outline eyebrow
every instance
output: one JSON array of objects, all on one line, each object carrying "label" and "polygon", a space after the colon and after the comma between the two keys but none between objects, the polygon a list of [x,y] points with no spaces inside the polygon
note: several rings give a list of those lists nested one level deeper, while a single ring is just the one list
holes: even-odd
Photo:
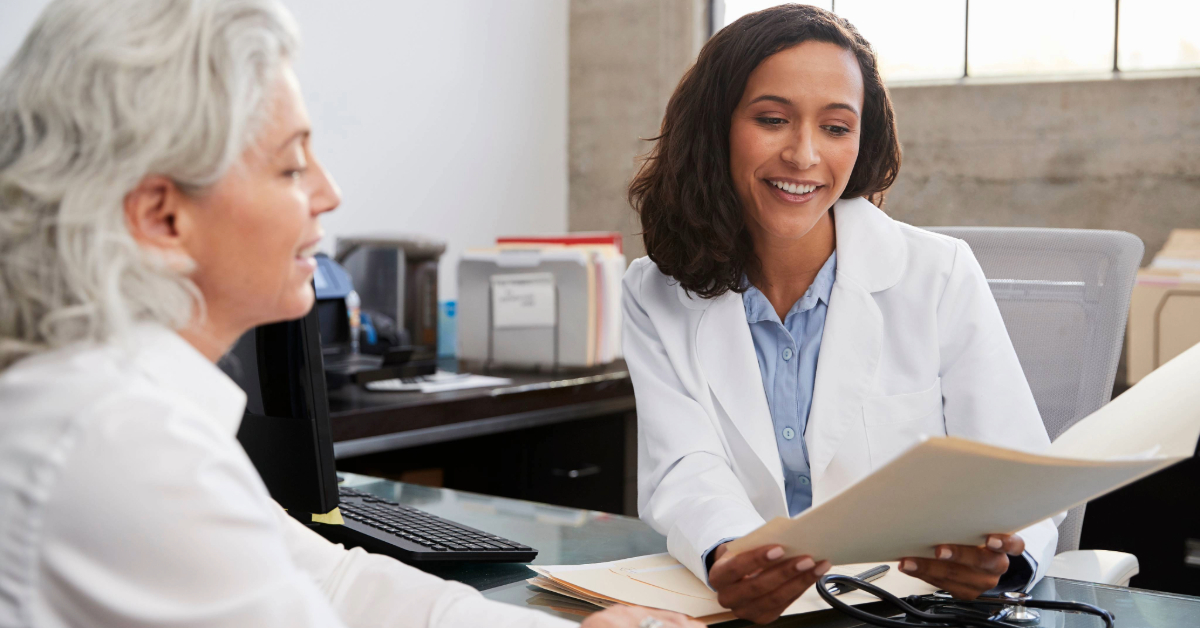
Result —
[{"label": "eyebrow", "polygon": [[[774,102],[792,107],[793,102],[786,98],[776,95],[766,94],[757,97],[748,104],[753,104],[765,101]],[[827,110],[841,109],[849,111],[859,117],[860,114],[857,108],[850,104],[839,102],[836,102],[825,105],[822,109]]]},{"label": "eyebrow", "polygon": [[307,139],[311,133],[310,129],[305,128],[298,131],[291,136],[278,147],[277,152],[286,148],[298,139]]}]

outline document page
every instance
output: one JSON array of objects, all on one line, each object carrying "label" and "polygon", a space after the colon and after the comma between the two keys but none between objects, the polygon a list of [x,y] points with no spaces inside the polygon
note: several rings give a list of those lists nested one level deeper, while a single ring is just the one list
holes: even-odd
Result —
[{"label": "document page", "polygon": [[895,560],[905,556],[932,557],[936,544],[981,545],[988,534],[1015,532],[1192,456],[1200,436],[1200,348],[1199,344],[1156,370],[1114,401],[1077,423],[1057,440],[1045,454],[1031,454],[952,437],[930,438],[834,497],[792,518],[778,518],[730,544],[730,552],[740,552],[767,544],[781,544],[789,556],[806,554],[838,564]]},{"label": "document page", "polygon": [[[618,603],[630,604],[679,612],[712,623],[734,619],[731,613],[717,602],[716,594],[669,554],[657,554],[600,564],[569,566],[529,566],[542,577],[529,581],[534,585],[557,593],[602,606]],[[933,593],[937,588],[900,572],[895,563],[889,563],[890,570],[874,584],[898,596]],[[811,588],[785,610],[785,616],[828,609],[828,605],[819,596],[815,589]],[[830,573],[853,575],[874,567],[879,563],[836,565]],[[876,598],[858,591],[851,591],[838,597],[851,605],[878,602]]]}]

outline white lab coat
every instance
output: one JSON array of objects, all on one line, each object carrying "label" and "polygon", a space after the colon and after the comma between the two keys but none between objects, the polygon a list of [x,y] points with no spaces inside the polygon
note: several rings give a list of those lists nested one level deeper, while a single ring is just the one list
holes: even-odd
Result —
[{"label": "white lab coat", "polygon": [[[986,279],[965,242],[894,221],[867,200],[840,200],[834,207],[838,264],[822,339],[812,404],[804,437],[810,457],[814,506],[822,503],[918,442],[922,435],[947,434],[1029,451],[1044,450],[1050,443]],[[701,554],[723,539],[742,536],[771,518],[788,515],[779,452],[741,295],[731,291],[711,301],[690,295],[646,257],[632,263],[624,278],[625,354],[636,393],[639,429],[638,487],[640,517],[667,537],[669,552],[703,581],[708,581]],[[1038,567],[1035,582],[1050,564],[1057,542],[1056,522],[1049,519],[1019,532]]]}]

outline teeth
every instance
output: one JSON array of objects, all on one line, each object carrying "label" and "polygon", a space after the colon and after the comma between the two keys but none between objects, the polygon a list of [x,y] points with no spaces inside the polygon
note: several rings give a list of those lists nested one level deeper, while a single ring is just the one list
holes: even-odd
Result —
[{"label": "teeth", "polygon": [[319,251],[319,243],[316,243],[307,247],[306,247],[299,252],[298,257],[305,258],[314,257]]},{"label": "teeth", "polygon": [[800,195],[809,193],[815,190],[817,186],[813,185],[802,185],[779,181],[770,181],[771,184],[788,193]]}]

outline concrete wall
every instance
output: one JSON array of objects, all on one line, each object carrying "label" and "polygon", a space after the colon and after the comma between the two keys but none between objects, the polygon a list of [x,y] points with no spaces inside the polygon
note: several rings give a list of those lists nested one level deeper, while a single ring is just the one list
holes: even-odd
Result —
[{"label": "concrete wall", "polygon": [[[950,225],[1044,226],[1127,230],[1145,240],[1148,261],[1173,227],[1200,227],[1200,75],[1169,78],[1102,78],[1087,81],[986,83],[896,86],[892,90],[904,152],[901,176],[887,197],[887,210],[896,218],[919,226]],[[617,229],[626,234],[629,259],[643,255],[637,220],[626,200],[625,189],[635,170],[635,158],[650,146],[639,139],[655,135],[671,92],[707,37],[705,2],[689,0],[570,0],[569,225],[572,230]]]},{"label": "concrete wall", "polygon": [[1172,227],[1200,227],[1200,75],[1169,78],[895,87],[892,92],[904,154],[900,177],[887,196],[886,209],[897,219],[916,225],[970,225],[1064,227],[1126,230],[1145,241],[1147,261],[1162,245]]},{"label": "concrete wall", "polygon": [[569,24],[569,228],[573,231],[596,230],[617,230],[625,234],[626,256],[631,260],[644,254],[637,217],[626,202],[626,187],[636,171],[636,157],[646,152],[651,145],[641,139],[656,136],[667,101],[685,70],[693,63],[709,32],[707,0],[571,0]]}]

